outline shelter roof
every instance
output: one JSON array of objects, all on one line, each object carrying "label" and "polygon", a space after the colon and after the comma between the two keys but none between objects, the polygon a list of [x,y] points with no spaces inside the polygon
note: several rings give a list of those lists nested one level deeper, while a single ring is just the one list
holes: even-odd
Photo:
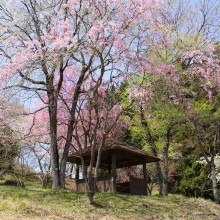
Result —
[{"label": "shelter roof", "polygon": [[[127,167],[141,164],[146,163],[148,163],[160,161],[160,159],[156,157],[150,155],[143,150],[130,146],[125,143],[121,141],[115,140],[111,138],[111,139],[106,140],[106,142],[102,149],[101,154],[101,158],[100,167],[103,168],[107,168],[111,166],[111,162],[112,154],[115,153],[116,155],[116,164],[117,168]],[[78,151],[73,153],[68,156],[68,161],[74,163],[81,165],[80,154]],[[90,157],[91,149],[89,148],[85,148],[82,153],[86,164],[88,166],[90,161]],[[96,154],[97,156],[98,147],[96,150]]]}]

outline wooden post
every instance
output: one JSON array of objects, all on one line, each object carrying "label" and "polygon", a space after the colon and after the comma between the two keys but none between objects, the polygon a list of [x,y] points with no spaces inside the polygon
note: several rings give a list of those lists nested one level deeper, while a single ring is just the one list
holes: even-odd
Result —
[{"label": "wooden post", "polygon": [[146,167],[146,163],[147,162],[143,163],[143,172],[145,187],[145,191],[146,189],[145,194],[147,195],[148,194],[147,189],[147,174]]},{"label": "wooden post", "polygon": [[75,173],[75,179],[76,187],[76,191],[78,191],[78,187],[79,173],[79,166],[80,165],[76,164],[76,166],[75,170],[76,168]]},{"label": "wooden post", "polygon": [[79,180],[79,166],[80,165],[76,164],[76,168],[75,173],[76,171],[75,175],[75,179],[78,180]]},{"label": "wooden post", "polygon": [[116,194],[116,180],[117,176],[116,167],[116,155],[114,150],[112,153],[112,170],[113,184],[113,190],[112,188],[114,194],[115,192]]},{"label": "wooden post", "polygon": [[111,161],[110,159],[108,166],[108,174],[111,174]]}]

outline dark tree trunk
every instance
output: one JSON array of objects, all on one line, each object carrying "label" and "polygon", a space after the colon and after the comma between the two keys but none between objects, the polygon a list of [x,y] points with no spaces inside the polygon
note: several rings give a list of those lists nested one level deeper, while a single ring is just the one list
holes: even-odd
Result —
[{"label": "dark tree trunk", "polygon": [[53,112],[51,113],[50,126],[50,137],[51,141],[50,152],[51,158],[52,176],[53,180],[52,187],[54,189],[58,188],[61,186],[60,182],[60,178],[59,161],[59,156],[57,146],[57,130],[56,125],[57,127],[56,119]]},{"label": "dark tree trunk", "polygon": [[143,174],[145,185],[146,195],[150,195],[150,191],[148,190],[149,188],[147,182],[147,172],[146,163],[143,163],[142,167],[143,165]]},{"label": "dark tree trunk", "polygon": [[88,203],[91,204],[93,204],[93,199],[95,192],[94,178],[93,177],[92,172],[89,171],[88,177],[87,182],[88,180],[87,189]]},{"label": "dark tree trunk", "polygon": [[87,192],[88,199],[88,203],[92,205],[94,204],[94,193],[92,192]]},{"label": "dark tree trunk", "polygon": [[163,150],[163,162],[164,166],[163,171],[163,178],[162,191],[162,195],[164,196],[168,196],[168,174],[169,170],[168,165],[168,148],[165,146]]},{"label": "dark tree trunk", "polygon": [[102,147],[101,146],[98,150],[98,154],[96,160],[96,164],[94,176],[93,178],[93,174],[92,169],[89,170],[88,181],[88,187],[87,191],[88,201],[89,204],[94,204],[94,198],[93,200],[96,190],[96,184],[98,177],[98,173],[101,157],[101,151]]},{"label": "dark tree trunk", "polygon": [[65,188],[65,184],[66,170],[67,157],[65,155],[63,158],[62,156],[60,167],[60,178],[61,188],[65,189],[63,188]]},{"label": "dark tree trunk", "polygon": [[72,142],[72,137],[74,128],[75,118],[75,113],[77,105],[78,98],[80,93],[80,89],[82,84],[84,80],[85,74],[88,69],[88,66],[85,70],[85,68],[82,69],[81,74],[76,85],[76,86],[72,100],[71,109],[70,114],[71,112],[70,118],[68,124],[67,136],[65,145],[61,161],[60,172],[61,187],[64,188],[65,188],[65,175],[67,159],[69,152],[70,147]]},{"label": "dark tree trunk", "polygon": [[93,174],[93,170],[95,159],[95,145],[93,145],[91,149],[91,156],[90,163],[87,176],[87,182],[88,180],[87,187],[87,192],[88,200],[89,204],[93,204],[93,197],[95,193],[95,188]]},{"label": "dark tree trunk", "polygon": [[[163,183],[163,177],[161,167],[159,162],[156,162],[156,174],[158,182],[159,188],[159,195],[162,195]],[[150,148],[153,156],[158,157],[157,150],[156,152],[156,148],[153,144],[152,146],[153,143],[152,143]]]},{"label": "dark tree trunk", "polygon": [[[160,163],[158,162],[156,162],[156,175],[158,180],[159,190],[159,195],[162,195],[163,183],[163,178],[162,171],[160,165]],[[152,146],[151,149],[152,155],[156,157],[158,157],[155,147]]]},{"label": "dark tree trunk", "polygon": [[50,153],[51,159],[52,177],[52,189],[55,189],[60,187],[61,186],[60,181],[59,159],[59,155],[57,147],[57,97],[54,90],[53,85],[53,79],[51,78],[52,79],[48,79],[48,87],[47,85],[48,93],[49,105],[48,110],[49,114],[50,126]]}]

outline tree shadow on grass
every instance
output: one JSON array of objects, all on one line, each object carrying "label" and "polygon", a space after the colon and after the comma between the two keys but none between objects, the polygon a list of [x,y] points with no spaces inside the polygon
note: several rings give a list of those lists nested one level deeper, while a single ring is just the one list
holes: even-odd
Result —
[{"label": "tree shadow on grass", "polygon": [[106,209],[108,207],[106,205],[100,204],[96,202],[95,202],[91,205],[94,207],[100,209]]},{"label": "tree shadow on grass", "polygon": [[117,194],[119,193],[115,194],[115,197],[119,198],[122,202],[119,202],[122,204],[117,209],[126,210],[126,212],[134,213],[147,214],[157,214],[159,210],[160,211],[162,210],[165,212],[169,211],[170,209],[169,207],[165,207],[159,203],[161,203],[162,202],[158,200],[152,201],[153,200],[148,200],[148,198],[150,199],[150,196],[143,196],[139,198],[136,197],[136,195],[124,194]]}]

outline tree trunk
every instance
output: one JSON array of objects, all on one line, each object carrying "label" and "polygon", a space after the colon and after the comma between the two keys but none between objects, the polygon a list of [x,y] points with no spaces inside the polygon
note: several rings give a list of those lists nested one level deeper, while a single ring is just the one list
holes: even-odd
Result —
[{"label": "tree trunk", "polygon": [[211,175],[213,190],[213,197],[216,204],[219,204],[219,195],[217,181],[215,167],[214,161],[211,165]]},{"label": "tree trunk", "polygon": [[[160,165],[160,163],[158,162],[156,162],[156,175],[158,180],[159,190],[159,195],[162,195],[163,183],[163,178],[162,171]],[[156,150],[154,146],[151,146],[151,151],[153,156],[157,157],[158,156]]]},{"label": "tree trunk", "polygon": [[42,187],[45,188],[47,187],[48,183],[49,176],[47,172],[44,174],[43,173],[42,180]]},{"label": "tree trunk", "polygon": [[66,174],[65,176],[66,170],[67,157],[62,157],[60,167],[60,178],[61,188],[65,189],[65,180]]},{"label": "tree trunk", "polygon": [[168,196],[168,174],[169,170],[168,165],[168,150],[166,146],[165,146],[163,150],[163,162],[164,166],[163,171],[163,178],[162,191],[162,195],[164,196]]},{"label": "tree trunk", "polygon": [[70,147],[72,142],[72,137],[74,128],[75,118],[75,113],[77,105],[78,98],[80,93],[80,89],[82,84],[84,80],[85,74],[88,69],[87,70],[88,66],[86,69],[84,67],[81,71],[81,73],[76,85],[76,87],[72,98],[71,109],[71,113],[70,118],[68,124],[67,136],[65,145],[61,161],[61,168],[60,166],[61,174],[60,172],[61,186],[63,188],[65,188],[65,175],[67,159],[69,152]]},{"label": "tree trunk", "polygon": [[147,178],[147,174],[146,163],[143,163],[142,167],[143,165],[143,174],[145,185],[146,195],[150,195],[150,191],[148,191],[149,187],[148,189]]},{"label": "tree trunk", "polygon": [[51,136],[51,153],[50,151],[51,156],[52,178],[53,178],[52,189],[55,189],[61,187],[60,181],[60,177],[59,162],[59,157],[56,141],[56,137],[53,133]]},{"label": "tree trunk", "polygon": [[[159,195],[162,195],[163,183],[163,177],[161,167],[159,162],[156,162],[156,174],[158,182],[159,188]],[[148,130],[147,137],[147,141],[150,145],[150,149],[153,156],[158,157],[158,156],[155,144],[154,145],[154,141],[150,132]]]},{"label": "tree trunk", "polygon": [[163,150],[163,166],[164,164],[163,169],[163,180],[162,195],[164,196],[168,196],[168,177],[169,171],[168,160],[169,160],[168,156],[168,152],[170,143],[171,131],[171,127],[168,127],[168,129],[166,135],[165,144]]},{"label": "tree trunk", "polygon": [[91,205],[95,204],[94,203],[94,193],[92,192],[87,192],[88,199],[88,203]]},{"label": "tree trunk", "polygon": [[59,155],[57,147],[57,98],[55,97],[53,89],[50,89],[53,87],[49,87],[48,97],[49,99],[49,108],[48,108],[50,119],[50,142],[51,140],[50,149],[51,162],[52,174],[52,180],[53,178],[52,189],[60,188],[59,187],[61,186],[60,181],[59,159]]},{"label": "tree trunk", "polygon": [[[152,152],[152,155],[156,157],[158,156],[157,153],[156,147],[154,141],[154,140],[150,131],[148,128],[148,123],[145,118],[144,115],[144,111],[141,105],[140,109],[141,123],[143,127],[147,129],[146,137],[146,141],[149,143],[151,152]],[[156,162],[156,175],[158,180],[159,190],[159,195],[162,195],[163,183],[163,177],[161,169],[160,164],[159,162]]]},{"label": "tree trunk", "polygon": [[91,149],[91,154],[90,165],[88,170],[87,179],[88,183],[87,184],[87,192],[88,200],[89,204],[93,204],[93,197],[95,193],[94,179],[93,174],[93,168],[95,156],[95,148],[94,145]]},{"label": "tree trunk", "polygon": [[93,202],[93,199],[95,192],[94,180],[93,176],[91,172],[89,172],[88,178],[87,182],[88,180],[87,189],[88,203],[91,204],[93,204],[94,200]]}]

